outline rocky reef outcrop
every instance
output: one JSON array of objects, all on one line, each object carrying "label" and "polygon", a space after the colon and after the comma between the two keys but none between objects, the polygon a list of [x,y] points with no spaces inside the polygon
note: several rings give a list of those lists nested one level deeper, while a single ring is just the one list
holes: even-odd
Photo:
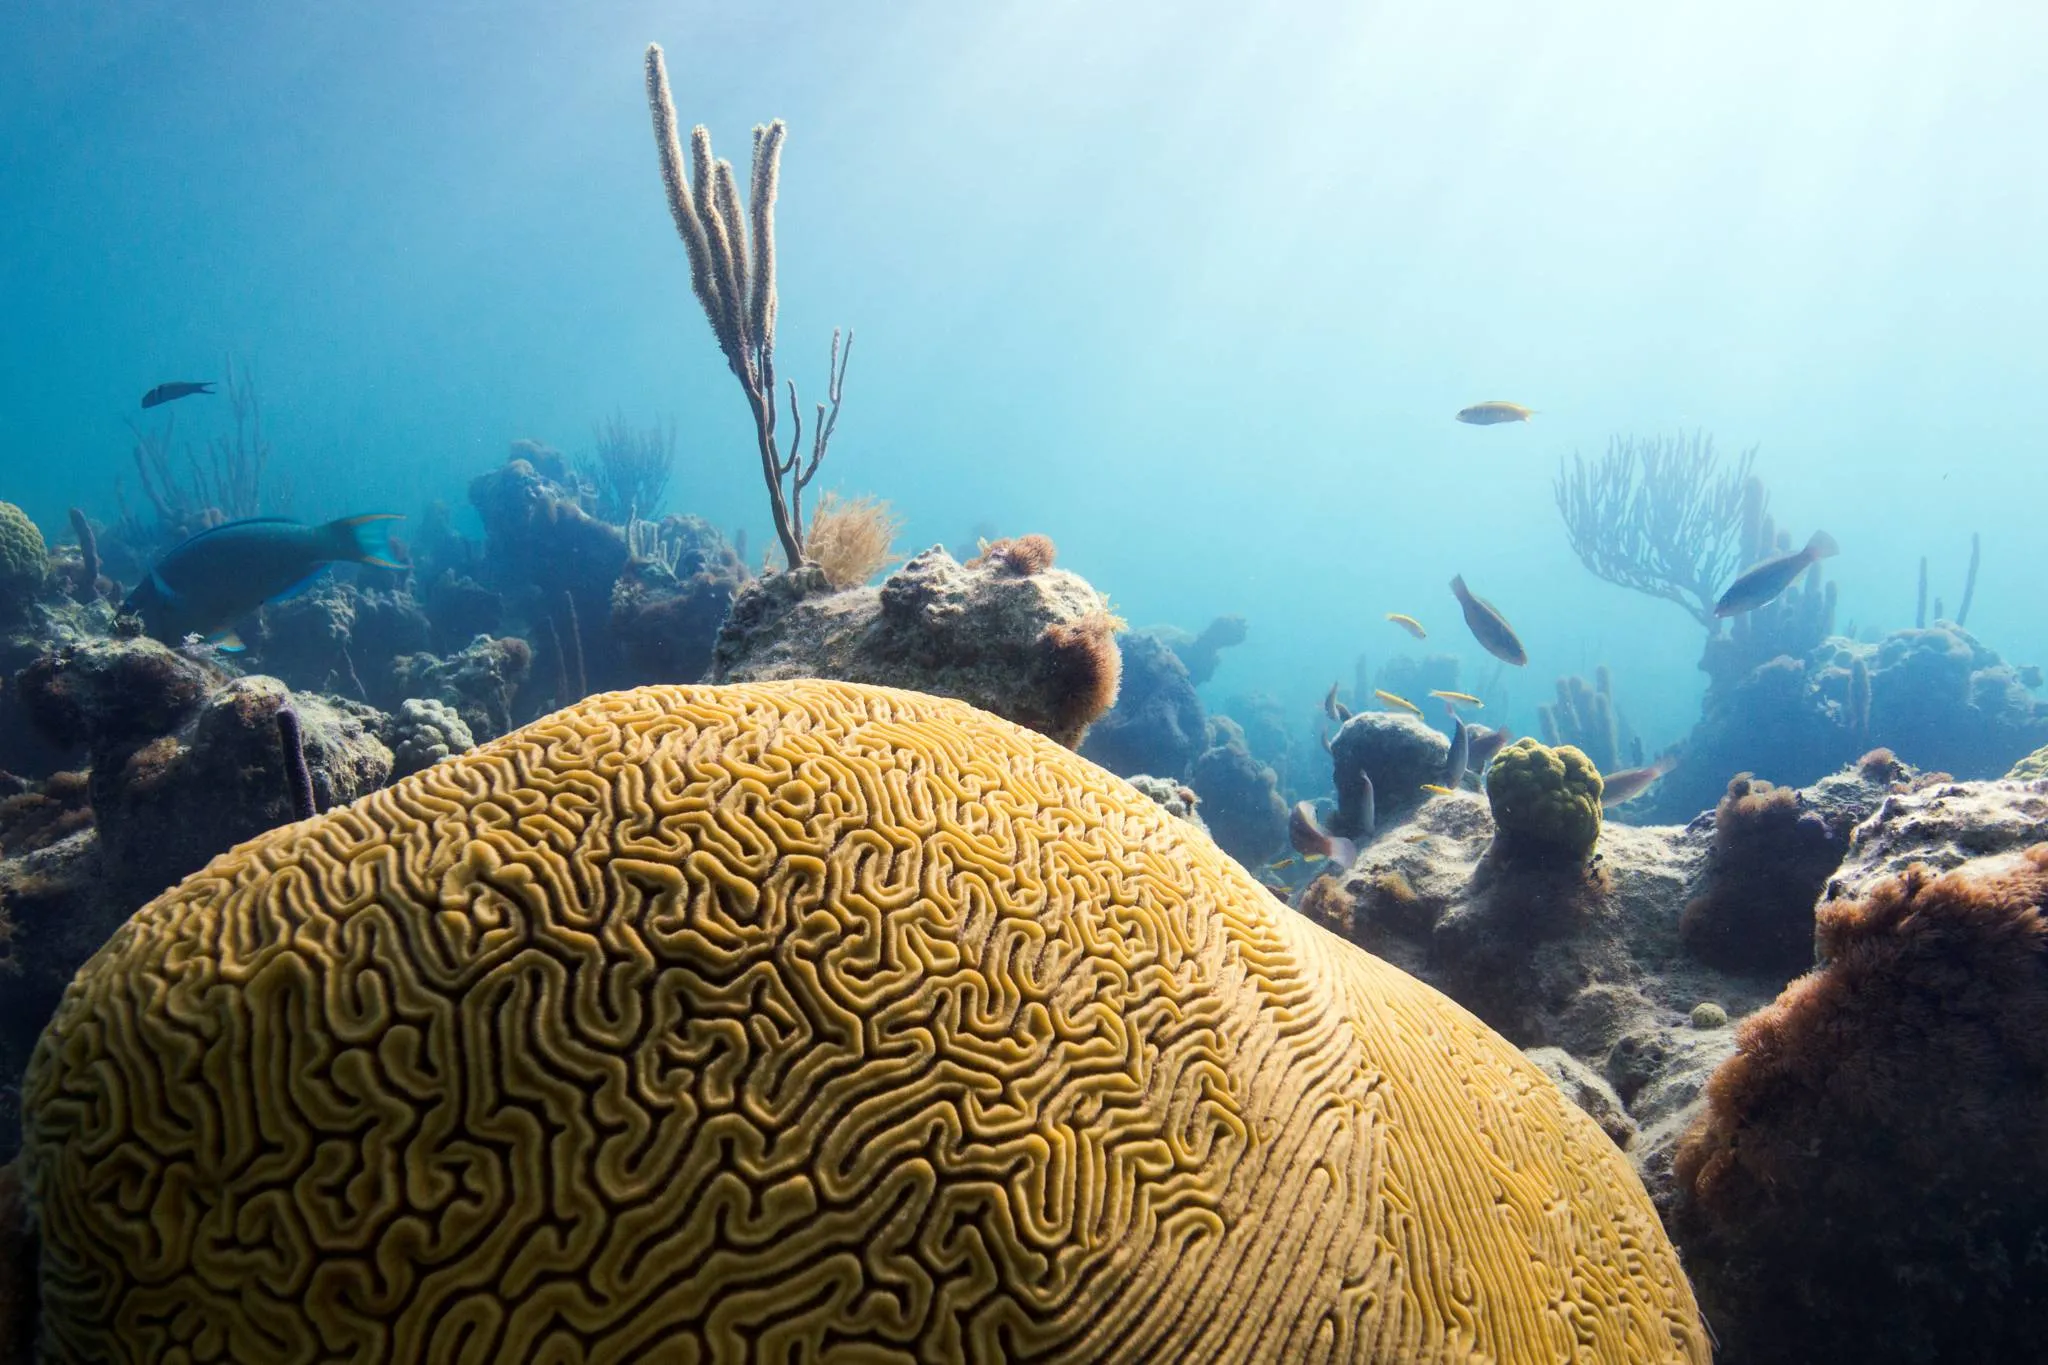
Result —
[{"label": "rocky reef outcrop", "polygon": [[753,580],[736,595],[714,654],[714,681],[733,682],[816,677],[905,688],[963,700],[1074,747],[1116,698],[1120,671],[1116,621],[1101,594],[1075,573],[1051,567],[1021,573],[997,558],[966,567],[937,545],[913,557],[878,586],[834,590],[814,566]]},{"label": "rocky reef outcrop", "polygon": [[1126,778],[1140,773],[1185,778],[1192,764],[1207,746],[1208,718],[1188,669],[1180,654],[1154,631],[1136,631],[1121,637],[1122,672],[1116,704],[1090,728],[1082,754]]}]

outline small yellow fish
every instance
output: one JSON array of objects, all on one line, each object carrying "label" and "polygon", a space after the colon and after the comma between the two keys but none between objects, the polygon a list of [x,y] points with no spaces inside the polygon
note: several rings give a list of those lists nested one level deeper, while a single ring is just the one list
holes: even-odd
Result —
[{"label": "small yellow fish", "polygon": [[1456,691],[1432,690],[1429,695],[1443,700],[1480,708],[1484,708],[1484,702],[1479,698],[1471,694]]},{"label": "small yellow fish", "polygon": [[1423,714],[1420,708],[1413,703],[1395,694],[1383,690],[1375,689],[1375,696],[1388,705],[1405,710],[1419,717]]},{"label": "small yellow fish", "polygon": [[1464,423],[1478,425],[1489,425],[1507,422],[1528,422],[1534,410],[1510,402],[1493,400],[1466,407],[1456,414],[1456,420]]},{"label": "small yellow fish", "polygon": [[1275,872],[1283,871],[1296,863],[1295,857],[1290,856],[1268,864],[1268,869]]},{"label": "small yellow fish", "polygon": [[1452,794],[1454,789],[1437,783],[1422,784],[1421,790],[1434,795],[1443,795]]},{"label": "small yellow fish", "polygon": [[1417,619],[1409,615],[1397,613],[1387,613],[1386,620],[1401,627],[1417,639],[1427,638],[1427,632]]}]

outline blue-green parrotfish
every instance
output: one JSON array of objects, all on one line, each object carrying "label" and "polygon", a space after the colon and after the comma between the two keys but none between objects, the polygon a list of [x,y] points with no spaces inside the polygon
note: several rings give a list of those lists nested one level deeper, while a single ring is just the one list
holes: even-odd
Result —
[{"label": "blue-green parrotfish", "polygon": [[199,382],[177,381],[158,384],[142,397],[140,407],[148,408],[189,396],[214,393],[216,381]]},{"label": "blue-green parrotfish", "polygon": [[1781,595],[1810,567],[1820,560],[1838,554],[1837,543],[1825,531],[1816,531],[1803,549],[1765,560],[1742,573],[1715,603],[1715,617],[1728,617],[1745,613],[1766,605]]},{"label": "blue-green parrotfish", "polygon": [[350,517],[315,526],[286,518],[264,517],[229,522],[190,537],[162,558],[122,603],[124,613],[139,615],[152,636],[173,644],[195,634],[238,649],[228,628],[266,603],[287,597],[311,583],[328,563],[339,561],[392,569],[401,568],[379,534],[379,523],[401,519],[395,514],[376,513]]}]

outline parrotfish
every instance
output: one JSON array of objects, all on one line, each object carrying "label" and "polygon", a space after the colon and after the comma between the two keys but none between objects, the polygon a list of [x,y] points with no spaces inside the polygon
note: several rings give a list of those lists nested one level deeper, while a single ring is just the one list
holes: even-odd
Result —
[{"label": "parrotfish", "polygon": [[1417,619],[1409,615],[1397,613],[1387,613],[1386,620],[1396,624],[1418,639],[1427,639],[1427,632]]},{"label": "parrotfish", "polygon": [[382,513],[349,517],[314,527],[288,518],[262,517],[229,522],[194,535],[169,552],[130,593],[121,610],[140,616],[152,636],[173,642],[194,634],[218,641],[229,640],[229,627],[264,603],[287,597],[309,584],[329,562],[343,561],[393,569],[402,567],[376,543],[377,524],[400,517]]},{"label": "parrotfish", "polygon": [[1492,729],[1481,724],[1467,725],[1468,743],[1468,770],[1482,775],[1494,757],[1511,737],[1506,729]]},{"label": "parrotfish", "polygon": [[1466,624],[1477,641],[1492,655],[1511,665],[1522,666],[1527,664],[1527,654],[1520,640],[1501,614],[1489,603],[1471,593],[1460,575],[1454,577],[1450,585],[1461,606]]},{"label": "parrotfish", "polygon": [[1304,858],[1326,858],[1340,868],[1348,868],[1357,855],[1357,847],[1351,840],[1328,834],[1316,819],[1312,804],[1305,800],[1296,803],[1289,814],[1289,836],[1291,847]]},{"label": "parrotfish", "polygon": [[1800,550],[1768,559],[1743,572],[1723,594],[1714,606],[1715,617],[1728,617],[1755,610],[1774,600],[1784,592],[1809,568],[1820,560],[1838,554],[1837,543],[1825,531],[1816,531],[1805,547]]},{"label": "parrotfish", "polygon": [[1471,736],[1470,728],[1453,712],[1453,719],[1455,728],[1451,740],[1443,784],[1446,789],[1455,789],[1460,786],[1467,770],[1469,760]]},{"label": "parrotfish", "polygon": [[1639,796],[1676,766],[1676,758],[1667,754],[1648,766],[1630,769],[1604,776],[1601,800],[1603,807],[1618,805]]},{"label": "parrotfish", "polygon": [[1509,402],[1493,400],[1466,407],[1456,414],[1456,420],[1467,424],[1488,425],[1510,422],[1527,422],[1534,413],[1531,409]]},{"label": "parrotfish", "polygon": [[144,409],[196,394],[210,394],[214,392],[216,381],[199,382],[177,381],[158,384],[142,397],[140,405]]},{"label": "parrotfish", "polygon": [[1393,693],[1383,690],[1375,689],[1375,696],[1388,705],[1421,716],[1421,709],[1413,703]]}]

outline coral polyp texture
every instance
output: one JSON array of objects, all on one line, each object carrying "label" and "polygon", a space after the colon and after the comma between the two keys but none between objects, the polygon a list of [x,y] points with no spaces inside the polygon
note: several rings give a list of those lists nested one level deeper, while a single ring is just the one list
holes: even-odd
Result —
[{"label": "coral polyp texture", "polygon": [[89,1360],[992,1360],[1707,1361],[1690,1287],[1625,1158],[1530,1062],[1445,997],[1289,912],[1203,838],[1136,790],[1041,736],[957,702],[869,686],[799,681],[602,694],[339,809],[240,845],[141,910],[80,973],[41,1041],[26,1084],[26,1172],[42,1235],[41,1322],[55,1355]]}]

